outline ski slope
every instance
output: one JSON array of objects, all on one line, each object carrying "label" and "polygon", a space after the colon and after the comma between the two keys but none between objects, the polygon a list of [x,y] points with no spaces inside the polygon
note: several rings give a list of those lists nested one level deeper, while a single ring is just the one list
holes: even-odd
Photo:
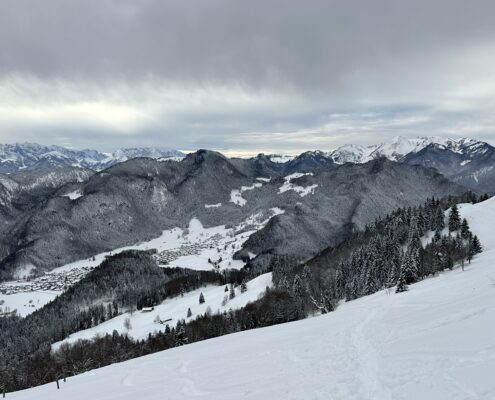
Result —
[{"label": "ski slope", "polygon": [[392,290],[386,290],[342,305],[333,313],[292,323],[225,336],[169,350],[69,378],[58,391],[54,383],[7,395],[11,399],[20,400],[39,399],[103,400],[226,399],[267,399],[398,400],[403,399],[440,400],[495,399],[495,238],[493,224],[495,220],[495,198],[476,205],[462,205],[459,210],[469,221],[472,229],[480,238],[485,250],[463,271],[456,269],[410,286],[409,292],[397,294]]}]

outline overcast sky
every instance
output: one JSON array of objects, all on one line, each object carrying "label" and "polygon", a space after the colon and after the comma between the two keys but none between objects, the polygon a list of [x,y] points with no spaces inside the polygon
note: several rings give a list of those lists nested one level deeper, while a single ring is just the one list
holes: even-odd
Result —
[{"label": "overcast sky", "polygon": [[345,143],[371,144],[387,140],[394,136],[467,136],[495,143],[495,1],[437,0],[363,0],[317,1],[151,0],[1,0],[0,5],[0,142],[30,141],[80,148],[113,149],[126,146],[156,146],[182,149],[213,148],[229,153],[294,152],[309,149],[331,149]]}]

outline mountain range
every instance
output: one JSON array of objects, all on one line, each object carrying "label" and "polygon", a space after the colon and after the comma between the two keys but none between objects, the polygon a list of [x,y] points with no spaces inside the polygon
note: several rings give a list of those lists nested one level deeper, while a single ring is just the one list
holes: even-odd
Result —
[{"label": "mountain range", "polygon": [[[467,138],[453,139],[437,137],[421,137],[413,138],[395,137],[389,142],[368,146],[354,144],[344,145],[332,151],[307,151],[296,156],[261,154],[253,158],[260,168],[267,165],[269,169],[280,172],[295,171],[309,172],[316,168],[323,167],[327,168],[348,163],[360,164],[383,157],[396,162],[435,168],[441,173],[453,181],[471,189],[495,194],[495,148],[486,142]],[[180,160],[186,155],[178,150],[158,148],[126,148],[117,150],[112,153],[105,153],[94,150],[77,150],[56,146],[46,146],[30,143],[0,145],[0,173],[12,173],[20,171],[39,169],[48,169],[71,166],[100,171],[118,163],[141,157],[160,159]]]},{"label": "mountain range", "polygon": [[109,167],[119,162],[138,157],[164,158],[173,157],[182,157],[185,155],[179,151],[175,150],[156,148],[128,148],[120,149],[112,153],[105,153],[94,150],[76,150],[54,145],[48,146],[41,145],[34,143],[4,144],[0,145],[0,173],[10,173],[24,170],[53,168],[70,166],[86,168],[98,171]]},{"label": "mountain range", "polygon": [[0,191],[2,206],[0,230],[1,271],[8,276],[17,271],[41,272],[90,256],[157,237],[164,230],[177,227],[186,228],[195,217],[206,227],[225,225],[234,226],[255,215],[262,215],[275,208],[282,210],[283,214],[272,217],[265,227],[250,236],[240,249],[236,249],[235,259],[251,259],[250,267],[260,271],[268,270],[274,255],[288,255],[300,261],[308,258],[329,245],[335,245],[354,229],[361,229],[368,223],[398,207],[418,204],[428,197],[462,193],[466,189],[451,182],[432,168],[398,163],[382,158],[359,164],[338,165],[321,160],[312,165],[307,159],[314,160],[309,153],[283,164],[271,162],[265,155],[249,159],[228,158],[217,152],[200,150],[185,157],[181,162],[147,158],[135,158],[95,173],[87,169],[68,167],[58,169],[58,183],[54,184],[54,171],[36,171],[37,179],[29,178],[31,172],[20,172],[4,176]]}]

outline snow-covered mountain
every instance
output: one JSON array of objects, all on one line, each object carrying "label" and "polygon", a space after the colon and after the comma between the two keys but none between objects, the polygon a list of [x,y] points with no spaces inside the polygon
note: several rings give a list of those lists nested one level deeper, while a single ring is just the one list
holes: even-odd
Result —
[{"label": "snow-covered mountain", "polygon": [[495,239],[492,222],[495,218],[495,198],[475,205],[465,204],[460,206],[461,216],[466,218],[484,246],[484,251],[462,270],[458,268],[412,285],[409,291],[397,294],[392,290],[386,290],[343,304],[334,312],[317,317],[267,328],[242,332],[175,348],[71,377],[57,389],[54,382],[38,387],[6,395],[14,400],[47,399],[144,399],[260,399],[303,399],[307,398],[344,400],[363,399],[474,399],[487,400],[495,398],[493,371],[495,367],[495,315],[493,277],[495,273]]},{"label": "snow-covered mountain", "polygon": [[457,139],[436,137],[422,137],[412,138],[396,137],[390,142],[368,146],[363,146],[356,144],[350,144],[342,146],[331,152],[325,153],[326,157],[331,159],[335,164],[354,163],[365,163],[371,160],[383,157],[398,162],[435,168],[446,177],[466,187],[479,191],[495,193],[495,148],[486,142],[468,138]]},{"label": "snow-covered mountain", "polygon": [[472,151],[472,146],[484,146],[486,143],[467,138],[455,139],[436,137],[427,137],[407,138],[398,136],[393,138],[391,142],[382,143],[376,145],[364,146],[353,144],[344,145],[327,154],[337,163],[342,164],[346,162],[359,163],[364,163],[376,158],[385,157],[394,161],[401,161],[407,154],[416,153],[430,145],[434,145],[454,152],[463,154]]},{"label": "snow-covered mountain", "polygon": [[112,153],[105,153],[94,150],[87,149],[83,150],[75,150],[53,145],[49,146],[40,145],[35,143],[17,143],[15,144],[0,144],[0,173],[10,173],[30,169],[41,169],[54,168],[68,166],[89,168],[95,170],[100,170],[115,164],[132,158],[141,157],[160,158],[181,157],[185,155],[179,151],[159,148],[128,148],[120,149]]}]

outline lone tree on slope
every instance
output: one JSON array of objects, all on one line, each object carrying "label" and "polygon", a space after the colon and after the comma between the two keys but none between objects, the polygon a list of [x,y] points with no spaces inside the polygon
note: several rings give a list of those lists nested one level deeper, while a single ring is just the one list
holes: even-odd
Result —
[{"label": "lone tree on slope", "polygon": [[205,301],[205,299],[203,294],[201,291],[199,298],[199,304],[203,304]]}]

